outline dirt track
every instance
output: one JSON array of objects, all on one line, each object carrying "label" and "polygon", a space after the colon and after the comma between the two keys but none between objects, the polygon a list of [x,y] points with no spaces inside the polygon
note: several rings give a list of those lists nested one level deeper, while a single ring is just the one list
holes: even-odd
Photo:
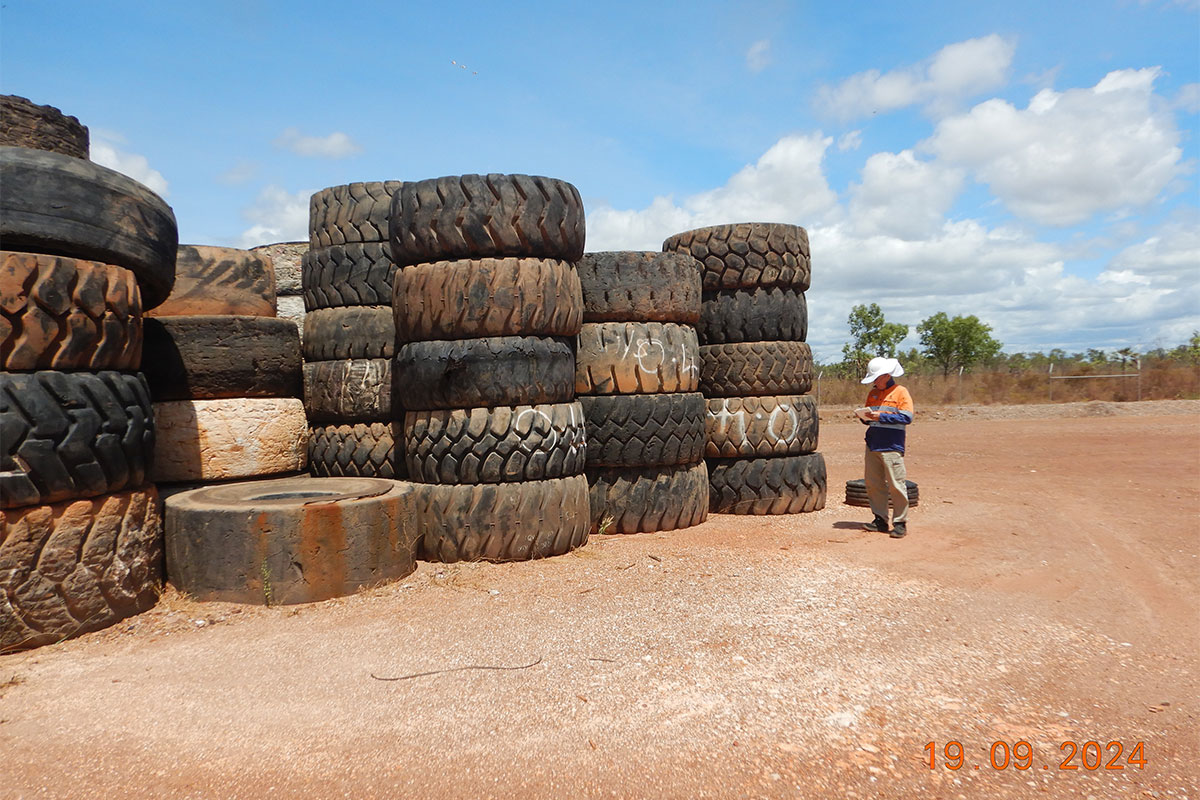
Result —
[{"label": "dirt track", "polygon": [[[576,554],[527,565],[423,565],[407,580],[351,597],[308,606],[270,609],[193,603],[169,593],[154,611],[100,633],[0,660],[0,797],[566,797],[1197,798],[1200,772],[1198,649],[1200,642],[1200,402],[1079,407],[1076,418],[1021,412],[925,410],[910,431],[909,471],[922,493],[905,541],[855,529],[870,514],[841,504],[843,482],[861,474],[861,427],[826,419],[819,446],[829,462],[830,499],[822,513],[776,518],[715,517],[699,528],[670,533],[596,538]],[[1122,744],[1121,770],[1060,769],[1066,741]],[[992,741],[1032,743],[1032,769],[990,767]],[[951,738],[967,747],[963,769],[946,770],[940,749]],[[395,681],[376,680],[469,666],[526,668],[462,670]],[[1144,741],[1144,771],[1125,760]],[[924,744],[939,747],[938,767],[930,771]]]}]

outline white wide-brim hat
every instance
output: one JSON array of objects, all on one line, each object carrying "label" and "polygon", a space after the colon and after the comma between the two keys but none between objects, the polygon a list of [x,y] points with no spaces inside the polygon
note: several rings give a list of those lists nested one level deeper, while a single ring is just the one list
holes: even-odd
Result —
[{"label": "white wide-brim hat", "polygon": [[861,380],[861,384],[870,384],[878,377],[885,374],[897,377],[904,375],[904,369],[896,358],[877,357],[870,360],[866,377]]}]

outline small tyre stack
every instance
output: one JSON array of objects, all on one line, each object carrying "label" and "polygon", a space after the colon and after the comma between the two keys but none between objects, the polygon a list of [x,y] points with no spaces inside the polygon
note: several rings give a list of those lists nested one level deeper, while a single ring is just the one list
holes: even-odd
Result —
[{"label": "small tyre stack", "polygon": [[577,352],[576,388],[587,425],[587,473],[590,495],[592,533],[631,533],[673,530],[703,523],[709,508],[709,482],[705,460],[705,398],[697,391],[700,372],[696,324],[701,316],[701,278],[699,265],[688,253],[620,252],[587,253],[579,265],[584,301],[584,319]]},{"label": "small tyre stack", "polygon": [[146,319],[143,366],[154,402],[158,431],[153,479],[162,484],[191,484],[293,474],[305,468],[307,427],[301,395],[301,365],[298,333],[291,321],[275,318],[275,284],[271,261],[249,251],[219,247],[183,245],[178,249],[176,286],[169,299]]},{"label": "small tyre stack", "polygon": [[310,200],[309,249],[302,258],[302,284],[305,310],[303,342],[306,409],[310,422],[309,469],[313,476],[399,479],[405,476],[403,452],[399,446],[402,411],[395,399],[393,368],[396,338],[392,307],[392,287],[395,270],[387,237],[391,198],[400,185],[397,181],[376,181],[330,187],[314,194]]},{"label": "small tyre stack", "polygon": [[707,403],[707,446],[711,512],[764,515],[809,512],[825,507],[826,469],[823,456],[816,452],[818,433],[817,408],[809,393],[812,385],[812,356],[806,339],[808,318],[805,292],[810,285],[811,265],[807,232],[798,226],[762,223],[740,223],[693,230],[667,238],[663,251],[689,254],[701,263],[704,291],[699,329],[701,373],[700,386]]},{"label": "small tyre stack", "polygon": [[582,322],[582,298],[576,267],[584,248],[584,212],[578,192],[570,183],[537,176],[492,174],[453,176],[402,184],[393,196],[390,220],[391,254],[398,268],[394,284],[397,390],[404,409],[403,436],[410,480],[424,484],[419,490],[420,559],[447,562],[466,560],[515,561],[563,554],[585,543],[589,524],[584,417],[575,397],[575,339]]},{"label": "small tyre stack", "polygon": [[173,213],[162,199],[132,179],[87,161],[88,130],[50,106],[36,106],[23,98],[0,97],[0,234],[4,248],[0,253],[0,653],[52,643],[103,627],[153,606],[162,587],[162,525],[158,495],[147,479],[154,444],[154,423],[146,379],[138,370],[143,344],[143,309],[163,301],[173,281],[177,229]]}]

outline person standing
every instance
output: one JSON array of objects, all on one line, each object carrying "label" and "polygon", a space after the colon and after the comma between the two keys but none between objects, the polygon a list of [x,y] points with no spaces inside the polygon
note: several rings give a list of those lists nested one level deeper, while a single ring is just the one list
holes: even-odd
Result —
[{"label": "person standing", "polygon": [[891,538],[903,538],[907,533],[908,500],[904,459],[906,426],[914,420],[914,406],[909,392],[893,380],[905,373],[897,358],[876,357],[870,360],[866,376],[860,383],[872,385],[864,409],[860,409],[859,418],[867,425],[864,473],[867,496],[874,520],[863,525],[864,530],[875,532],[888,532],[888,501],[890,496],[893,512]]}]

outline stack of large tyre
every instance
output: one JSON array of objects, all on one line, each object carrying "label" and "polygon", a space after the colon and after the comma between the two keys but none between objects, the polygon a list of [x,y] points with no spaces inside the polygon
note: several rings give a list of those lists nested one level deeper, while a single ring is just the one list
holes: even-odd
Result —
[{"label": "stack of large tyre", "polygon": [[137,370],[142,353],[142,311],[163,301],[173,282],[177,230],[173,213],[162,199],[132,179],[87,161],[88,131],[76,119],[18,97],[3,97],[0,106],[0,312],[0,653],[52,643],[106,626],[153,606],[162,585],[162,526],[157,493],[146,477],[155,439],[151,403],[145,379]]},{"label": "stack of large tyre", "polygon": [[149,383],[157,426],[156,452],[152,477],[157,483],[188,484],[292,474],[305,468],[307,426],[301,394],[300,340],[294,323],[275,317],[275,282],[272,261],[249,251],[220,247],[185,245],[178,248],[176,284],[169,298],[146,318],[143,369]]},{"label": "stack of large tyre", "polygon": [[670,530],[697,525],[707,517],[709,484],[704,458],[706,438],[705,398],[697,390],[700,374],[698,340],[694,326],[701,317],[701,269],[689,253],[619,252],[587,253],[579,265],[585,308],[577,355],[576,387],[587,424],[587,465],[593,532],[628,533]]},{"label": "stack of large tyre", "polygon": [[293,322],[301,331],[305,314],[305,303],[302,284],[302,260],[310,248],[309,241],[273,243],[254,247],[249,251],[270,259],[274,267],[276,294],[276,316]]},{"label": "stack of large tyre", "polygon": [[395,400],[393,365],[396,339],[392,308],[392,285],[395,272],[388,239],[388,220],[392,195],[400,185],[397,181],[355,183],[327,188],[314,194],[310,201],[310,248],[301,261],[305,310],[303,340],[306,407],[311,427],[309,469],[313,476],[403,478],[405,473],[398,423],[402,413]]},{"label": "stack of large tyre", "polygon": [[710,511],[747,514],[781,514],[813,511],[825,507],[826,471],[824,458],[816,451],[818,436],[817,407],[809,393],[812,385],[812,356],[806,339],[808,319],[805,292],[810,286],[811,264],[807,232],[799,226],[762,223],[740,223],[697,229],[672,236],[664,242],[663,251],[688,253],[702,264],[704,294],[699,325],[701,373],[700,386],[707,402]]},{"label": "stack of large tyre", "polygon": [[428,484],[419,493],[420,558],[437,561],[477,560],[512,561],[562,554],[586,542],[589,522],[583,415],[575,396],[574,340],[582,321],[582,297],[575,266],[584,249],[584,213],[578,192],[570,183],[534,175],[458,175],[402,184],[393,195],[389,228],[393,260],[398,268],[394,283],[397,390],[405,410],[403,438],[410,480]]}]

